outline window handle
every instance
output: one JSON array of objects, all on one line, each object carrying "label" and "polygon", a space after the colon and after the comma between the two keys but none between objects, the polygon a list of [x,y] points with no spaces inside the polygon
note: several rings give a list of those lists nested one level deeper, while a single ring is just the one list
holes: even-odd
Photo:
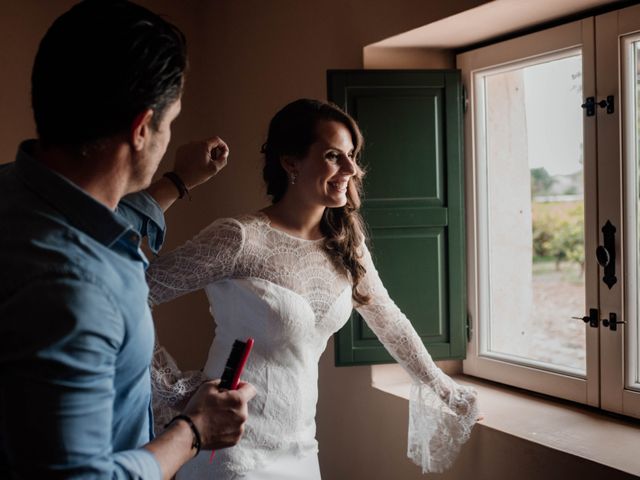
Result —
[{"label": "window handle", "polygon": [[589,310],[589,316],[577,317],[570,317],[573,319],[582,320],[585,324],[589,324],[590,327],[594,328],[598,328],[599,320],[599,318],[598,309],[592,308],[590,309]]},{"label": "window handle", "polygon": [[614,113],[614,95],[609,95],[604,99],[596,103],[595,97],[591,96],[586,98],[584,103],[580,105],[586,112],[586,116],[594,116],[595,114],[596,106],[599,106],[601,108],[606,108],[607,115]]},{"label": "window handle", "polygon": [[606,106],[606,110],[607,114],[611,114],[614,113],[614,96],[610,95],[606,97],[606,100],[602,100],[598,102],[598,106],[601,108],[605,108]]},{"label": "window handle", "polygon": [[603,282],[611,289],[616,282],[617,284],[617,278],[615,274],[616,253],[615,248],[615,238],[616,228],[608,219],[607,221],[601,230],[603,234],[603,245],[598,246],[596,250],[596,258],[599,264],[604,270]]},{"label": "window handle", "polygon": [[625,324],[628,322],[624,321],[619,321],[618,322],[616,313],[612,312],[609,313],[609,317],[608,319],[604,319],[602,320],[602,324],[606,327],[607,327],[612,331],[616,331],[617,329],[617,325],[621,324]]}]

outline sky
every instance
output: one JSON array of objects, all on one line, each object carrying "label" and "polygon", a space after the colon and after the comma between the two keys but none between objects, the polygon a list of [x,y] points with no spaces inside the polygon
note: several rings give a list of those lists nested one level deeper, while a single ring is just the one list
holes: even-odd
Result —
[{"label": "sky", "polygon": [[552,175],[561,175],[574,173],[582,169],[581,160],[583,110],[580,105],[584,102],[582,95],[581,54],[528,67],[523,72],[526,116],[528,139],[528,153],[530,168],[544,167]]}]

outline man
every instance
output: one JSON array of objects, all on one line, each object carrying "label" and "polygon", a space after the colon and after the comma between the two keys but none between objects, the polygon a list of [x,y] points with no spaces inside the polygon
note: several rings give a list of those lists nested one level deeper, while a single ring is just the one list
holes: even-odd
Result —
[{"label": "man", "polygon": [[[0,168],[0,478],[169,478],[201,448],[227,448],[238,441],[247,415],[247,403],[256,392],[246,383],[236,392],[218,391],[216,382],[206,382],[161,436],[151,440],[149,365],[154,341],[144,273],[146,260],[139,247],[144,235],[155,252],[162,243],[164,228],[163,210],[185,191],[209,179],[226,161],[229,149],[217,137],[179,149],[174,174],[160,180],[145,193],[124,197],[148,186],[169,142],[171,123],[179,113],[186,63],[184,36],[178,29],[147,10],[124,0],[85,0],[56,20],[41,42],[32,71],[32,103],[39,139],[21,143],[15,162]],[[220,152],[218,160],[212,159],[214,149]]]}]

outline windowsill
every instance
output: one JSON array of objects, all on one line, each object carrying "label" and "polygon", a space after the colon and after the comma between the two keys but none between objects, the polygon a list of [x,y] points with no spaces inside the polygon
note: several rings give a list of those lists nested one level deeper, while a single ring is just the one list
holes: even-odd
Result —
[{"label": "windowsill", "polygon": [[[640,441],[640,422],[613,417],[586,407],[562,401],[550,399],[464,375],[453,375],[457,382],[474,387],[479,393],[479,409],[484,418],[479,422],[479,426],[496,430],[557,450],[593,461],[621,471],[640,476],[640,457],[637,452]],[[397,365],[381,365],[372,368],[373,387],[387,393],[407,399],[409,398],[410,380],[406,373]]]}]

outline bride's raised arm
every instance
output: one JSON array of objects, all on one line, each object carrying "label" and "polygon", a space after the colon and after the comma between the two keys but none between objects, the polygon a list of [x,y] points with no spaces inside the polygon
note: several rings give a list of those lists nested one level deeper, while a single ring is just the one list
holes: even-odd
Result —
[{"label": "bride's raised arm", "polygon": [[[232,274],[238,257],[244,244],[244,231],[242,226],[237,220],[228,218],[215,221],[203,230],[191,240],[174,250],[155,259],[147,270],[147,281],[150,289],[149,298],[151,304],[156,305],[198,289]],[[153,407],[156,432],[160,432],[165,424],[184,408],[187,401],[207,378],[201,371],[180,371],[171,355],[156,342],[151,371],[153,391]]]},{"label": "bride's raised arm", "polygon": [[191,240],[172,251],[156,258],[151,264],[146,273],[149,287],[149,299],[151,304],[155,305],[166,302],[179,296],[202,288],[209,284],[232,275],[237,259],[241,252],[244,244],[244,228],[237,220],[230,218],[224,218],[214,222],[204,229]]}]

